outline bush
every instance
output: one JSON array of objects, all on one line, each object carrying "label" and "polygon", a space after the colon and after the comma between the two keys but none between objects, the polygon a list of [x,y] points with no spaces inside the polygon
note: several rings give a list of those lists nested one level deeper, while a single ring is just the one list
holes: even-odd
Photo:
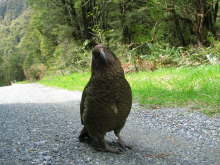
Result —
[{"label": "bush", "polygon": [[46,72],[46,66],[44,64],[40,63],[41,64],[35,64],[31,65],[31,67],[26,69],[25,72],[26,79],[32,81],[38,80],[42,79]]},{"label": "bush", "polygon": [[132,60],[131,60],[134,65],[137,65],[136,68],[141,67],[139,65],[144,63],[148,63],[156,65],[157,68],[164,67],[193,66],[197,66],[205,64],[220,64],[220,43],[219,41],[215,41],[208,47],[197,47],[193,46],[189,47],[182,48],[184,47],[173,47],[168,44],[164,43],[145,43],[137,45],[131,49],[127,49],[127,58],[131,58],[132,56]]},{"label": "bush", "polygon": [[51,61],[49,61],[50,65],[49,71],[60,71],[66,74],[74,72],[83,71],[87,71],[90,65],[91,57],[90,51],[86,50],[86,43],[82,44],[77,43],[73,41],[69,41],[69,42],[66,41],[61,43],[56,47],[54,54],[55,59],[51,59]]}]

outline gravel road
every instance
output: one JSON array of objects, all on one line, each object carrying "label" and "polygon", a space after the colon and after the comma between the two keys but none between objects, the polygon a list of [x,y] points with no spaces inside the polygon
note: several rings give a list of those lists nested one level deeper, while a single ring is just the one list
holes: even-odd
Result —
[{"label": "gravel road", "polygon": [[[122,134],[125,141],[134,148],[119,155],[108,153],[101,153],[97,152],[86,144],[78,142],[78,137],[81,127],[79,113],[79,105],[81,96],[81,92],[75,92],[59,89],[47,87],[36,84],[14,84],[16,85],[5,87],[0,87],[0,165],[97,165],[194,165],[220,165],[220,116],[210,118],[198,112],[191,112],[186,109],[177,108],[173,109],[168,109],[148,110],[137,104],[133,104],[132,110]],[[107,140],[111,142],[115,138],[111,132],[107,136]]]}]

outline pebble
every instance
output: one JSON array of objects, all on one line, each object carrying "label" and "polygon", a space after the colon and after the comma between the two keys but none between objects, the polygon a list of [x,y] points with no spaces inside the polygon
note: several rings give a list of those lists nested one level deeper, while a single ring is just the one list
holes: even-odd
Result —
[{"label": "pebble", "polygon": [[[55,88],[51,88],[35,84],[14,84],[16,85],[0,88],[0,164],[17,164],[52,165],[58,165],[62,164],[66,165],[110,165],[147,165],[220,165],[220,116],[216,116],[211,118],[199,112],[194,112],[190,111],[186,108],[164,108],[152,110],[146,109],[138,103],[133,104],[131,113],[121,134],[124,141],[134,149],[126,151],[120,155],[109,153],[97,152],[87,144],[79,143],[78,136],[82,127],[80,122],[79,109],[79,105],[81,96],[81,92],[73,92]],[[110,142],[116,139],[113,133],[108,133],[107,138]]]}]

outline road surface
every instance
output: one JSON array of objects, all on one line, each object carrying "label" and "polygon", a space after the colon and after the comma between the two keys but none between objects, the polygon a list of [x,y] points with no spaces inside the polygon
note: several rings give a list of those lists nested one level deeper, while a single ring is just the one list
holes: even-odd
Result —
[{"label": "road surface", "polygon": [[[82,127],[80,122],[79,107],[81,92],[76,92],[42,86],[37,84],[13,84],[15,85],[4,87],[0,87],[0,165],[97,165],[194,165],[220,165],[220,116],[210,118],[198,112],[191,112],[184,108],[163,109],[151,110],[146,109],[138,104],[134,103],[126,125],[122,132],[122,136],[127,143],[134,148],[119,155],[108,153],[103,153],[97,152],[87,144],[79,143],[78,136]],[[110,142],[115,140],[113,133],[109,133],[106,138]]]}]

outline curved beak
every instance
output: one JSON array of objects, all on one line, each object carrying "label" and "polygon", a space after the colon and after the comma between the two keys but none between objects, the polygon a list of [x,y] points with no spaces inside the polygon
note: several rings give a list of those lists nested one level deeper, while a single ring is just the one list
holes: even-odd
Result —
[{"label": "curved beak", "polygon": [[107,56],[102,47],[100,50],[100,53],[102,58],[105,62],[106,64],[108,61]]}]

